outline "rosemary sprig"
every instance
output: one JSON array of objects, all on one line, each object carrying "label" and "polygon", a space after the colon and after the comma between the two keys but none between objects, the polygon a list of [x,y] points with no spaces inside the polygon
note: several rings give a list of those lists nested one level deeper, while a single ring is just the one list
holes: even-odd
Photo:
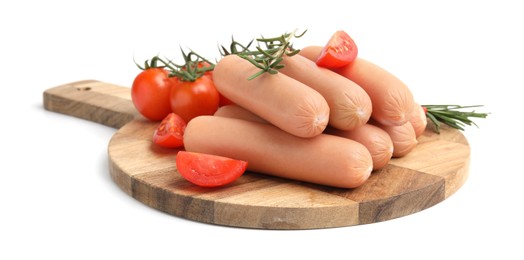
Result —
[{"label": "rosemary sprig", "polygon": [[486,118],[489,113],[479,113],[474,111],[461,111],[461,109],[481,107],[483,105],[462,106],[458,105],[422,105],[426,113],[426,116],[433,122],[434,126],[434,132],[440,133],[441,122],[449,126],[460,130],[464,130],[464,128],[467,124],[469,126],[474,125],[478,127],[470,118]]},{"label": "rosemary sprig", "polygon": [[221,46],[220,51],[223,56],[234,54],[247,60],[256,67],[260,69],[259,71],[248,78],[249,81],[265,73],[273,74],[277,74],[279,69],[283,68],[285,64],[281,64],[284,56],[292,56],[298,54],[299,49],[294,49],[291,42],[292,38],[300,38],[305,34],[307,30],[297,35],[296,30],[291,33],[286,33],[277,37],[269,38],[265,38],[263,37],[255,39],[258,44],[255,48],[255,50],[251,50],[250,47],[254,41],[252,40],[247,45],[243,45],[237,42],[232,38],[229,50],[222,46]]}]

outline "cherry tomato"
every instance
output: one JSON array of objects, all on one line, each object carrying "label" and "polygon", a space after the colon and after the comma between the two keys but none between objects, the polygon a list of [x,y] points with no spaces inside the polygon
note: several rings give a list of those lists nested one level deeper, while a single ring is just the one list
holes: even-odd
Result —
[{"label": "cherry tomato", "polygon": [[183,136],[186,125],[185,121],[179,116],[174,113],[170,113],[167,117],[165,117],[154,132],[153,137],[153,141],[157,144],[164,147],[173,148],[178,148],[183,146]]},{"label": "cherry tomato", "polygon": [[339,68],[347,65],[355,59],[358,53],[358,49],[352,38],[344,31],[337,31],[330,39],[327,44],[322,50],[320,55],[316,62],[318,66],[329,68]]},{"label": "cherry tomato", "polygon": [[[211,64],[205,61],[200,61],[202,62],[199,62],[197,67],[201,69],[201,68],[210,67],[211,65]],[[209,70],[205,72],[205,75],[211,76],[212,79],[213,70]]]},{"label": "cherry tomato", "polygon": [[219,94],[219,107],[227,105],[231,105],[235,103],[233,102],[226,97],[220,93]]},{"label": "cherry tomato", "polygon": [[208,154],[183,151],[178,151],[176,158],[176,165],[179,173],[187,180],[199,186],[208,187],[214,187],[226,185],[238,179],[246,170],[248,163],[245,161],[219,156]]},{"label": "cherry tomato", "polygon": [[218,108],[219,100],[219,94],[211,78],[205,75],[193,81],[186,81],[178,80],[173,85],[170,94],[170,98],[171,110],[182,118],[185,122],[189,122],[194,117],[202,115],[213,115]]},{"label": "cherry tomato", "polygon": [[[231,105],[235,103],[233,102],[219,92],[219,107],[227,105]],[[198,63],[198,68],[202,68],[210,66],[211,65],[207,62],[203,61]],[[213,70],[208,70],[210,71],[206,71],[204,75],[207,76],[209,76],[212,80],[213,76]]]},{"label": "cherry tomato", "polygon": [[154,121],[159,121],[166,117],[171,112],[170,99],[170,93],[172,81],[168,76],[169,72],[166,70],[159,68],[150,68],[145,70],[144,70],[136,76],[132,85],[131,94],[132,100],[135,107],[144,117]]}]

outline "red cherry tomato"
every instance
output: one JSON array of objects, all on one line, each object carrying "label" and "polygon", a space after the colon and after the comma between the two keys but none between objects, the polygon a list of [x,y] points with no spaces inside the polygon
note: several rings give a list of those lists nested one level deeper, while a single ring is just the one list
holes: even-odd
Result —
[{"label": "red cherry tomato", "polygon": [[155,131],[153,135],[153,139],[154,143],[164,147],[172,148],[176,148],[183,147],[183,136],[186,125],[185,121],[179,116],[174,113],[170,113],[166,118],[164,118]]},{"label": "red cherry tomato", "polygon": [[231,105],[235,103],[233,102],[226,97],[220,93],[219,94],[219,107],[227,105]]},{"label": "red cherry tomato", "polygon": [[[233,102],[219,92],[219,106],[230,105],[234,104],[234,102]],[[198,68],[200,69],[211,66],[208,62],[204,61],[202,61],[198,63]],[[210,77],[210,79],[213,79],[213,70],[207,70],[204,75]]]},{"label": "red cherry tomato", "polygon": [[246,170],[248,163],[245,161],[219,156],[207,154],[183,151],[178,151],[176,158],[176,164],[178,172],[187,180],[194,184],[204,187],[216,187],[228,184],[239,178]]},{"label": "red cherry tomato", "polygon": [[320,55],[316,62],[318,66],[329,68],[339,68],[347,65],[355,59],[358,53],[358,49],[352,38],[344,31],[337,31],[330,39],[327,44],[322,50]]},{"label": "red cherry tomato", "polygon": [[151,68],[144,70],[136,76],[132,85],[131,94],[132,100],[134,105],[141,115],[149,119],[155,121],[159,121],[166,117],[171,112],[170,99],[169,95],[171,90],[172,80],[168,76],[169,72],[160,68]]},{"label": "red cherry tomato", "polygon": [[[198,63],[197,68],[201,69],[206,68],[211,66],[211,64],[205,61],[202,61]],[[212,79],[213,70],[212,69],[207,71],[206,70],[205,75],[211,76]]]},{"label": "red cherry tomato", "polygon": [[427,107],[423,106],[422,107],[422,108],[424,112],[424,114],[427,114],[428,110]]},{"label": "red cherry tomato", "polygon": [[172,87],[170,94],[170,98],[171,110],[182,118],[185,122],[189,122],[194,117],[202,115],[213,115],[218,108],[219,102],[219,94],[211,78],[205,75],[193,81],[186,81],[176,80]]}]

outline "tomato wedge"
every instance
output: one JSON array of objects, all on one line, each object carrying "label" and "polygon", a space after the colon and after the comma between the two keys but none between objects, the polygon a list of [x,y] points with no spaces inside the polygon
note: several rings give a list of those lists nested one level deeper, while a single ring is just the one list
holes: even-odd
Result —
[{"label": "tomato wedge", "polygon": [[347,65],[355,59],[358,53],[358,49],[352,38],[344,31],[336,31],[322,50],[320,55],[316,62],[317,66],[328,68],[339,68]]},{"label": "tomato wedge", "polygon": [[178,148],[183,146],[183,136],[186,125],[186,123],[181,117],[174,113],[169,113],[161,122],[155,131],[154,130],[153,139],[154,143],[164,147],[173,148]]},{"label": "tomato wedge", "polygon": [[183,151],[178,151],[176,158],[176,163],[178,171],[185,179],[196,185],[204,187],[216,187],[228,184],[239,178],[246,170],[248,162],[215,155]]}]

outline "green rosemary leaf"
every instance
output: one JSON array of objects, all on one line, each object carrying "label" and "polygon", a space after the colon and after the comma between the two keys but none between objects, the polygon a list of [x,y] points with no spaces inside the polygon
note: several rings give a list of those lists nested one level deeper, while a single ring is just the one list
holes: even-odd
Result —
[{"label": "green rosemary leaf", "polygon": [[261,70],[259,71],[248,78],[248,80],[251,80],[265,73],[266,72],[265,70]]},{"label": "green rosemary leaf", "polygon": [[278,73],[278,70],[270,68],[270,69],[267,70],[268,73],[273,75]]},{"label": "green rosemary leaf", "polygon": [[434,128],[435,132],[440,134],[440,123],[432,114],[428,113],[426,114],[429,119],[433,122],[434,126]]},{"label": "green rosemary leaf", "polygon": [[290,51],[288,51],[290,50],[286,51],[286,56],[290,56],[290,57],[295,55],[299,53],[300,51],[300,49],[294,49]]},{"label": "green rosemary leaf", "polygon": [[247,60],[252,64],[258,68],[265,71],[266,67],[256,60],[253,59],[243,55],[241,55],[239,56]]},{"label": "green rosemary leaf", "polygon": [[256,47],[260,54],[267,58],[267,60],[271,60],[273,57],[274,56],[270,53],[261,48],[261,47],[258,46]]},{"label": "green rosemary leaf", "polygon": [[307,31],[307,29],[305,30],[300,34],[295,34],[295,38],[301,38]]},{"label": "green rosemary leaf", "polygon": [[266,72],[273,74],[279,73],[277,71],[285,66],[281,63],[284,55],[287,56],[292,56],[297,54],[300,50],[296,50],[292,48],[291,40],[294,38],[298,38],[303,36],[307,30],[298,35],[297,35],[296,30],[291,33],[286,33],[276,37],[269,38],[261,37],[255,39],[258,44],[253,51],[250,48],[254,40],[251,41],[245,46],[235,41],[233,37],[229,50],[222,46],[220,53],[224,56],[234,54],[249,61],[252,64],[261,70],[248,78],[251,79],[256,78]]},{"label": "green rosemary leaf", "polygon": [[441,122],[447,125],[460,130],[464,130],[463,128],[464,124],[460,121],[457,121],[441,115],[437,114],[433,114],[434,117]]},{"label": "green rosemary leaf", "polygon": [[277,41],[282,42],[286,41],[285,40],[285,37],[288,37],[289,34],[285,34],[280,36],[269,38],[261,37],[256,39],[258,43],[259,42],[264,43],[269,43]]},{"label": "green rosemary leaf", "polygon": [[284,64],[277,64],[273,66],[272,64],[272,68],[276,70],[277,70],[281,69],[285,67]]},{"label": "green rosemary leaf", "polygon": [[284,60],[282,59],[284,58],[280,57],[279,58],[273,61],[269,66],[270,68],[277,69],[276,67],[280,65],[281,67],[279,68],[283,68],[284,66],[283,64],[279,64]]},{"label": "green rosemary leaf", "polygon": [[465,126],[469,126],[473,125],[479,127],[469,118],[486,118],[489,113],[480,113],[473,111],[462,111],[463,109],[470,108],[483,107],[480,105],[465,106],[455,105],[422,105],[427,109],[426,116],[434,123],[436,132],[439,133],[440,122],[445,124],[449,126],[460,130],[464,130]]}]

